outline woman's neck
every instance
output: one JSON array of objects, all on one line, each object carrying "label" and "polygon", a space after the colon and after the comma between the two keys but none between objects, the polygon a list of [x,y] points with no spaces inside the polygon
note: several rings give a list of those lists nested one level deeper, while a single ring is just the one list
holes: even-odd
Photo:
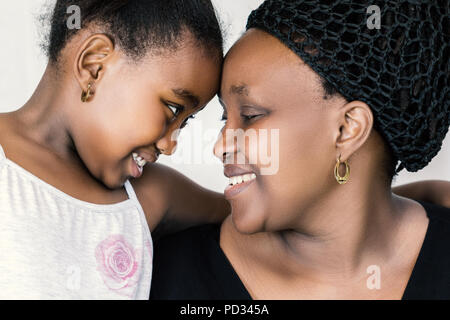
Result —
[{"label": "woman's neck", "polygon": [[[366,188],[355,184],[343,192],[337,191],[326,199],[321,199],[314,208],[310,208],[311,213],[304,215],[310,217],[309,221],[299,221],[300,226],[297,230],[276,232],[274,236],[287,256],[291,257],[293,262],[301,263],[306,269],[331,275],[340,275],[345,277],[365,271],[370,265],[376,265],[391,258],[395,254],[392,250],[396,243],[395,239],[399,232],[402,220],[400,205],[397,199],[387,190],[382,186]],[[307,230],[307,233],[298,230]]]},{"label": "woman's neck", "polygon": [[239,235],[235,244],[244,250],[249,259],[255,260],[261,265],[265,265],[273,271],[278,270],[280,274],[324,280],[329,279],[334,282],[367,275],[367,268],[372,265],[385,266],[386,261],[393,261],[409,230],[405,225],[405,211],[413,206],[412,201],[397,197],[391,193],[390,189],[381,185],[376,188],[372,185],[365,188],[357,183],[346,185],[345,192],[343,187],[326,198],[318,200],[314,207],[307,208],[299,214],[299,218],[295,227],[289,230],[269,232],[248,236]]}]

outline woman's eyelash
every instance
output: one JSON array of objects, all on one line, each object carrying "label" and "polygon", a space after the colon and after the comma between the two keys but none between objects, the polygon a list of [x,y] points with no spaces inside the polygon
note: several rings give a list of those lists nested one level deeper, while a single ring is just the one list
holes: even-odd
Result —
[{"label": "woman's eyelash", "polygon": [[[255,118],[257,118],[263,115],[259,114],[256,114],[258,115],[241,115],[241,116],[244,120],[244,122],[248,122]],[[227,115],[223,114],[220,120],[221,121],[227,121],[228,119],[227,120]]]},{"label": "woman's eyelash", "polygon": [[256,114],[258,115],[241,115],[241,116],[243,119],[245,123],[251,122],[253,119],[258,118],[262,116],[261,114]]},{"label": "woman's eyelash", "polygon": [[260,116],[258,115],[242,115],[243,118],[247,120],[250,120],[254,118]]}]

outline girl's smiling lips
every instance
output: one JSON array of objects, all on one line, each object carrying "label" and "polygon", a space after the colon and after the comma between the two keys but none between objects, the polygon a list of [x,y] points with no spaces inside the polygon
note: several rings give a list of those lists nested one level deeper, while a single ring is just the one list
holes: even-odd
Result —
[{"label": "girl's smiling lips", "polygon": [[143,159],[148,163],[153,163],[157,161],[159,156],[160,152],[156,151],[152,152],[140,150],[138,150],[134,152],[136,153]]},{"label": "girl's smiling lips", "polygon": [[143,171],[144,170],[140,168],[132,157],[131,158],[131,176],[136,179],[142,176]]},{"label": "girl's smiling lips", "polygon": [[157,152],[153,153],[145,152],[139,151],[141,152],[133,152],[131,158],[131,176],[136,179],[142,176],[144,166],[148,163],[153,163],[157,161],[159,153]]}]

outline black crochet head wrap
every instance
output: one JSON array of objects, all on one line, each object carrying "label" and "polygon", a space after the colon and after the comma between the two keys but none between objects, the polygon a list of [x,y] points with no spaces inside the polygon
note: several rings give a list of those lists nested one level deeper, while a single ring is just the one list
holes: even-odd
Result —
[{"label": "black crochet head wrap", "polygon": [[[363,101],[370,106],[374,114],[374,127],[386,141],[398,163],[397,172],[404,168],[411,172],[424,168],[439,151],[449,126],[449,86],[450,25],[448,0],[437,1],[431,0],[397,0],[393,1],[365,0],[354,1],[324,0],[267,0],[249,16],[247,27],[261,29],[276,37],[292,50],[317,73],[335,87],[339,93],[349,101],[358,100]],[[381,20],[381,29],[369,29],[367,21],[376,22],[367,8],[372,5],[376,5],[380,8]]]}]

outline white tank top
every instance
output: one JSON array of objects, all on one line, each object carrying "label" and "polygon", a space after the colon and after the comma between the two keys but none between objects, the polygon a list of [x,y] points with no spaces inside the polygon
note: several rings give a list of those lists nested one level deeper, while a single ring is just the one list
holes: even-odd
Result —
[{"label": "white tank top", "polygon": [[143,210],[129,181],[125,185],[129,199],[116,204],[106,205],[93,204],[76,199],[55,188],[8,159],[0,144],[0,299],[148,299],[151,285],[153,250],[153,243]]}]

